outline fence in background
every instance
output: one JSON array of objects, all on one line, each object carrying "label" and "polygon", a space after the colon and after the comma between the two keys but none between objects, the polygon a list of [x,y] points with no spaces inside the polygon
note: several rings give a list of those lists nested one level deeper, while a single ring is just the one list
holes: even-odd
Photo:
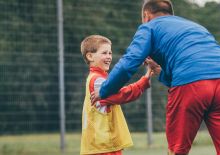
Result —
[{"label": "fence in background", "polygon": [[[55,0],[6,0],[0,0],[0,68],[0,135],[9,134],[44,133],[59,132],[60,127],[59,108],[59,57],[57,39],[58,34],[57,15],[57,5]],[[112,40],[113,44],[113,66],[118,60],[125,50],[132,38],[140,22],[140,11],[142,0],[135,2],[131,0],[125,1],[113,0],[65,0],[63,5],[64,27],[64,67],[65,75],[64,79],[65,83],[65,103],[66,131],[80,132],[81,128],[81,115],[85,91],[85,82],[88,71],[88,67],[83,60],[80,51],[80,43],[84,37],[93,34],[100,34],[106,36]],[[153,132],[164,131],[165,127],[166,88],[157,82],[157,78],[152,78],[152,112]],[[132,131],[147,131],[146,106],[146,95],[143,95],[141,98],[134,102],[122,106],[130,129]],[[130,82],[134,82],[144,74],[144,70],[142,67]]]},{"label": "fence in background", "polygon": [[[0,16],[1,20],[0,29],[1,36],[0,41],[0,61],[1,65],[0,68],[1,76],[0,81],[1,85],[0,92],[0,134],[11,134],[49,132],[55,132],[59,131],[59,74],[58,70],[59,66],[59,57],[57,39],[57,9],[56,2],[51,0],[45,1],[20,1],[0,1],[1,6]],[[64,35],[65,55],[64,59],[65,75],[66,127],[67,131],[80,131],[81,127],[81,114],[84,97],[85,86],[85,82],[88,71],[88,67],[84,62],[80,53],[80,41],[89,34],[101,34],[110,38],[113,43],[114,64],[119,58],[131,39],[135,31],[139,21],[134,21],[127,19],[121,20],[114,17],[108,19],[102,18],[105,8],[95,9],[100,5],[118,5],[121,3],[126,6],[136,6],[136,10],[138,10],[141,3],[137,4],[130,2],[117,2],[105,1],[94,4],[84,0],[80,2],[88,5],[83,5],[74,1],[64,1]],[[146,112],[145,95],[133,103],[125,105],[123,107],[129,126],[132,131],[146,131]],[[165,97],[164,88],[153,80],[153,112],[155,130],[164,130],[164,113]],[[124,12],[118,12],[126,16],[134,15],[139,18],[139,11],[130,10],[125,9]],[[77,12],[79,9],[82,14],[90,14],[91,11],[95,11],[101,17],[83,16]],[[114,38],[114,31],[119,33],[122,32],[128,35],[125,39],[123,33],[120,38]],[[116,27],[115,22],[119,25],[124,22],[129,24],[128,28],[120,27]],[[109,28],[101,26],[104,22],[98,20],[109,20]],[[135,76],[134,81],[138,79],[143,73],[144,69],[142,69]],[[97,22],[93,25],[89,25],[85,22],[93,22],[93,20]],[[115,12],[105,13],[109,16]],[[115,40],[122,42],[122,43],[115,42]],[[101,25],[94,25],[99,23]]]}]

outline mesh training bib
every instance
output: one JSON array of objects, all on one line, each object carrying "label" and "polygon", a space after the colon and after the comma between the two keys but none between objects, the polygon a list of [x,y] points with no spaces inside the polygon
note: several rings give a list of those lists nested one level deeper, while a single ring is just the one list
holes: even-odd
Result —
[{"label": "mesh training bib", "polygon": [[120,105],[111,105],[110,108],[110,112],[108,113],[102,113],[97,110],[94,106],[91,106],[89,87],[89,85],[91,78],[96,74],[90,74],[87,79],[86,86],[86,94],[84,102],[82,120],[82,129],[81,146],[81,150],[80,154],[82,155],[87,154],[93,154],[111,152],[121,150],[124,148],[128,147],[133,145],[133,144],[130,133],[128,129],[127,124],[125,119],[121,108]]}]

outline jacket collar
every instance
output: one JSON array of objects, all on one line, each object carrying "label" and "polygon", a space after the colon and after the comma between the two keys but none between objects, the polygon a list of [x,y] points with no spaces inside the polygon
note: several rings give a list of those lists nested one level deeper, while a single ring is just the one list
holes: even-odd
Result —
[{"label": "jacket collar", "polygon": [[108,73],[101,69],[102,68],[92,66],[92,67],[89,68],[90,73],[97,73],[103,75],[101,76],[107,77],[108,75]]}]

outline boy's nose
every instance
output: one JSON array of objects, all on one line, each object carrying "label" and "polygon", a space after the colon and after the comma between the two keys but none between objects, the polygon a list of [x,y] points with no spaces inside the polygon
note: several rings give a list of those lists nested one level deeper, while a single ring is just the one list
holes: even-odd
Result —
[{"label": "boy's nose", "polygon": [[112,55],[110,54],[107,55],[108,58],[112,58]]}]

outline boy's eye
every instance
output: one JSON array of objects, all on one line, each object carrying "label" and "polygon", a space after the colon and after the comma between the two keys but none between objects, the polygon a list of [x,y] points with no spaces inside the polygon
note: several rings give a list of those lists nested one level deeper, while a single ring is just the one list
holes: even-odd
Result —
[{"label": "boy's eye", "polygon": [[107,54],[112,55],[112,52],[107,51],[103,51],[102,54]]}]

